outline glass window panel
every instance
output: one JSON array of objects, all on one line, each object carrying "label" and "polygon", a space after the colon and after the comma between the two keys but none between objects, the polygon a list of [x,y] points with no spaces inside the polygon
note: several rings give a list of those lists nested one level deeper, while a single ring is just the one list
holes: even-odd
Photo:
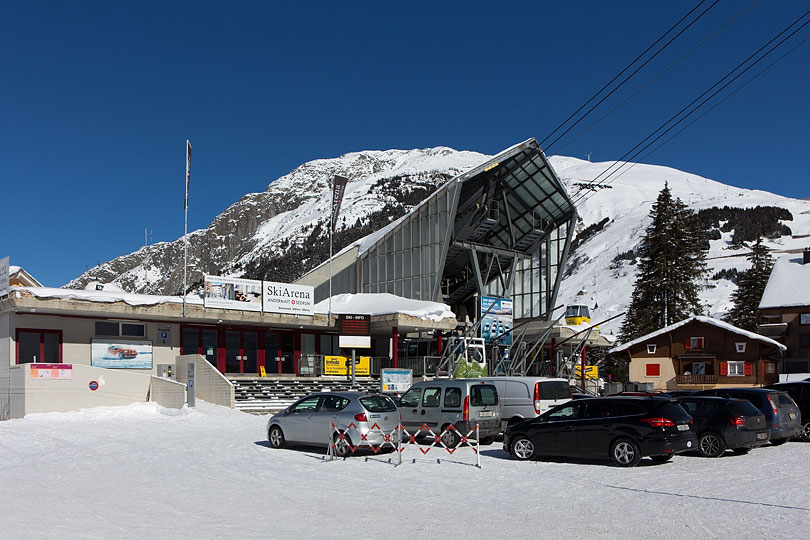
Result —
[{"label": "glass window panel", "polygon": [[424,273],[421,266],[420,248],[417,247],[412,250],[411,254],[412,258],[412,270],[411,275],[416,276]]},{"label": "glass window panel", "polygon": [[20,331],[18,335],[18,364],[39,362],[43,362],[41,355],[40,346],[41,334],[37,332]]},{"label": "glass window panel", "polygon": [[312,355],[316,354],[315,345],[315,334],[301,334],[301,355]]},{"label": "glass window panel", "polygon": [[410,299],[412,294],[411,279],[407,278],[403,280],[403,296]]},{"label": "glass window panel", "polygon": [[394,233],[394,248],[397,252],[402,250],[402,230],[400,229]]},{"label": "glass window panel", "polygon": [[422,292],[423,290],[422,299],[425,300],[433,300],[432,296],[431,277],[429,276],[422,276]]},{"label": "glass window panel", "polygon": [[408,250],[411,246],[411,227],[410,220],[403,225],[402,236],[403,234],[403,250]]},{"label": "glass window panel", "polygon": [[394,279],[394,253],[389,253],[386,257],[386,264],[387,268],[386,275],[386,280],[390,280]]},{"label": "glass window panel", "polygon": [[100,336],[119,336],[119,323],[115,322],[99,321],[95,321],[95,335]]},{"label": "glass window panel", "polygon": [[363,271],[362,276],[362,283],[364,286],[369,282],[370,270],[370,257],[362,260]]},{"label": "glass window panel", "polygon": [[145,337],[145,325],[141,323],[121,323],[121,336],[138,337]]},{"label": "glass window panel", "polygon": [[59,335],[51,332],[43,333],[44,354],[43,361],[47,363],[60,363],[59,352]]},{"label": "glass window panel", "polygon": [[199,330],[192,328],[183,328],[181,334],[181,354],[185,355],[188,354],[198,354],[199,350]]},{"label": "glass window panel", "polygon": [[398,296],[402,296],[403,290],[403,284],[401,280],[394,281],[395,285],[395,290],[394,294]]},{"label": "glass window panel", "polygon": [[202,349],[201,353],[211,364],[216,366],[217,362],[217,349],[218,339],[217,341],[218,333],[216,329],[204,329],[201,331],[202,337]]},{"label": "glass window panel", "polygon": [[402,252],[395,252],[395,267],[394,265],[395,272],[395,279],[401,279],[403,276],[403,263]]}]

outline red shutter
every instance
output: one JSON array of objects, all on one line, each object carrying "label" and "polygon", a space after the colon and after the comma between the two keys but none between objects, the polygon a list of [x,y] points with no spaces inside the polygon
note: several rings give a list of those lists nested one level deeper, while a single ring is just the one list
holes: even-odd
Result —
[{"label": "red shutter", "polygon": [[753,363],[751,362],[745,362],[744,365],[744,375],[747,376],[753,375]]},{"label": "red shutter", "polygon": [[691,338],[686,338],[685,344],[685,348],[686,350],[690,350],[691,348]]},{"label": "red shutter", "polygon": [[660,377],[660,364],[656,363],[654,364],[646,364],[646,370],[645,375],[648,377]]},{"label": "red shutter", "polygon": [[723,376],[728,376],[728,362],[721,362],[720,365],[720,375]]}]

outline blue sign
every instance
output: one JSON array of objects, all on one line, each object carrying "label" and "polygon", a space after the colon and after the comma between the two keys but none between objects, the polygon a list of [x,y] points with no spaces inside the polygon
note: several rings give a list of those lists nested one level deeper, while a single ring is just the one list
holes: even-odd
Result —
[{"label": "blue sign", "polygon": [[508,346],[512,344],[513,310],[513,303],[511,299],[500,298],[488,296],[481,296],[481,312],[482,317],[481,328],[481,336],[488,345],[497,339],[497,345]]}]

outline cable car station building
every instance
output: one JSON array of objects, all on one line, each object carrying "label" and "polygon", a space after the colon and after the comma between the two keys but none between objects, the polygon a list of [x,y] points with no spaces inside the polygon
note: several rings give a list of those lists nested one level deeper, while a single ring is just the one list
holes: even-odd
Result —
[{"label": "cable car station building", "polygon": [[[168,297],[103,290],[83,291],[45,288],[34,282],[18,281],[0,292],[0,420],[36,412],[66,410],[98,405],[114,405],[152,399],[168,406],[181,406],[185,400],[187,364],[197,359],[197,386],[199,398],[233,407],[233,387],[226,378],[256,377],[262,372],[275,378],[328,378],[323,358],[344,353],[338,345],[337,318],[342,306],[335,296],[344,293],[355,295],[377,294],[395,308],[371,316],[371,375],[398,364],[401,346],[409,336],[428,336],[433,348],[422,353],[441,355],[442,335],[479,320],[483,295],[512,300],[515,326],[522,321],[547,321],[552,314],[576,218],[574,205],[534,138],[507,149],[481,165],[448,181],[405,216],[338,253],[331,260],[333,308],[331,316],[321,311],[305,316],[206,307],[202,299]],[[325,263],[295,282],[314,287],[314,303],[326,299],[329,293],[329,264]],[[448,304],[451,309],[429,317],[414,314],[404,305],[415,300],[432,306]],[[388,294],[401,298],[392,303]]]}]

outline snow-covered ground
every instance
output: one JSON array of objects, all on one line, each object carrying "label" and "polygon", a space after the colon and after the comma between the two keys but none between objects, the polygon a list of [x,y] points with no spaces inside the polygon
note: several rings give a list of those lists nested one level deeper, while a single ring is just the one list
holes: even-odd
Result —
[{"label": "snow-covered ground", "polygon": [[810,496],[806,476],[810,444],[795,443],[758,449],[745,456],[730,455],[716,460],[681,455],[660,466],[646,459],[634,469],[620,469],[596,462],[546,461],[526,463],[509,460],[498,442],[482,450],[482,469],[475,469],[472,451],[463,447],[452,455],[432,449],[425,457],[413,447],[405,450],[403,466],[394,467],[394,455],[372,455],[327,463],[319,450],[269,448],[265,438],[266,418],[201,403],[196,410],[171,411],[149,403],[65,413],[39,414],[0,423],[0,538],[16,539],[207,538],[555,538],[680,538],[703,537],[738,538],[807,538],[806,524],[810,514]]}]

